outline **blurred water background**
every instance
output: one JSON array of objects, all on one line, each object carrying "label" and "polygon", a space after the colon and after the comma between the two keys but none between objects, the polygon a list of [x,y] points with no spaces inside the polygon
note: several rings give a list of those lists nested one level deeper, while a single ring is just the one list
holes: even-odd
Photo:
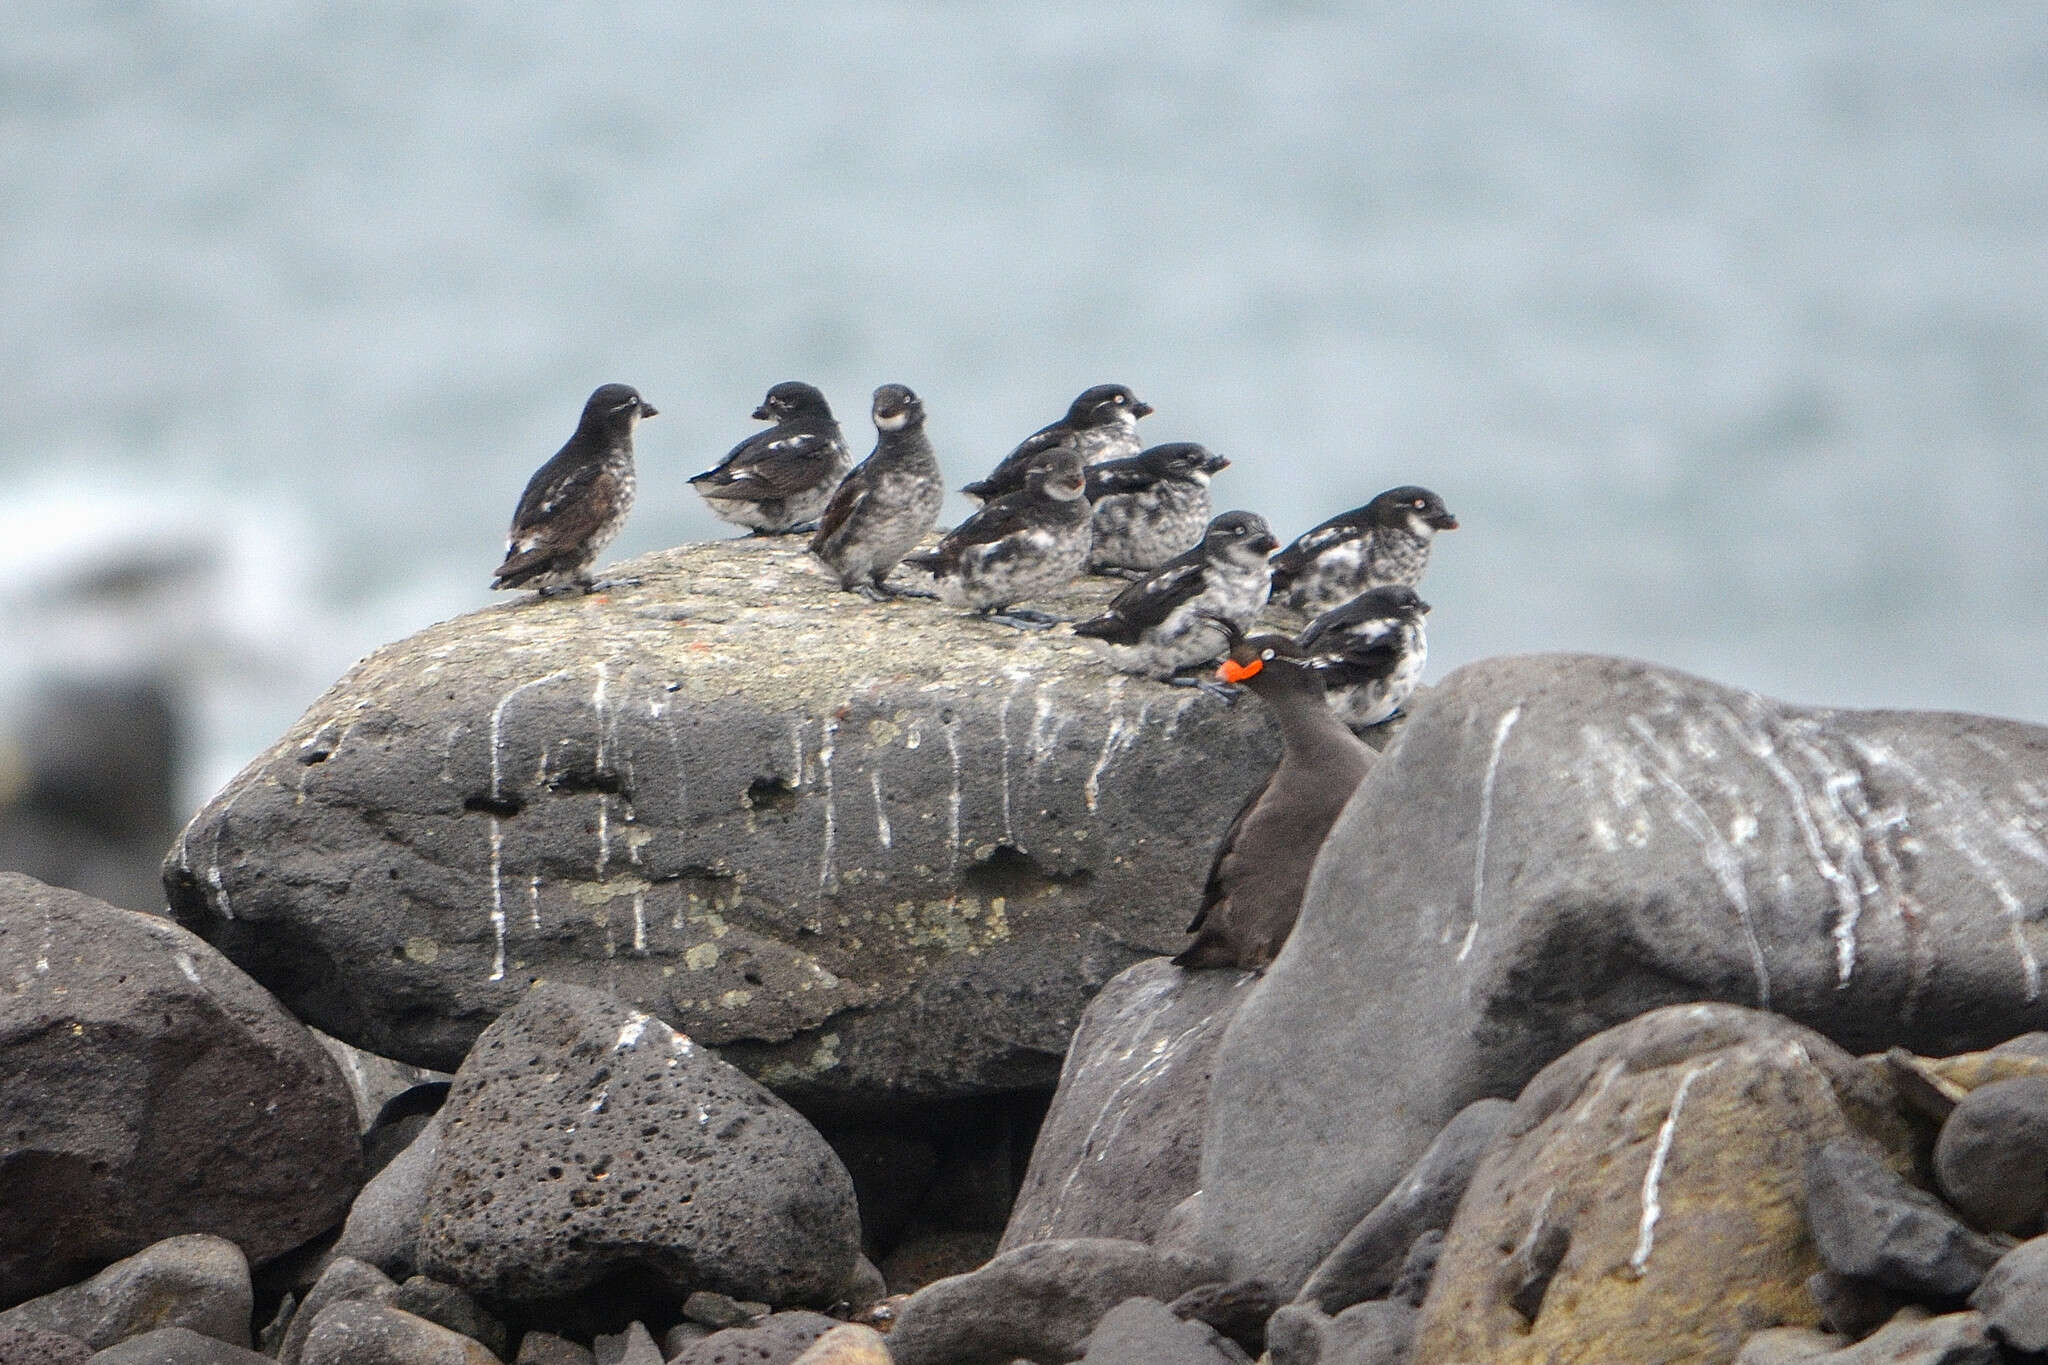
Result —
[{"label": "blurred water background", "polygon": [[786,377],[821,384],[865,452],[867,393],[881,381],[916,387],[954,485],[975,476],[1089,383],[1122,380],[1157,407],[1149,440],[1199,439],[1232,457],[1217,503],[1263,511],[1284,538],[1397,482],[1435,487],[1463,521],[1430,569],[1432,676],[1489,653],[1576,648],[1639,655],[1803,702],[1971,709],[2046,721],[2048,517],[2039,453],[2048,413],[2048,9],[2035,2],[1699,5],[1513,0],[1436,5],[867,3],[855,5],[105,2],[0,6],[0,224],[0,686],[16,736],[49,733],[22,699],[49,677],[160,676],[182,716],[180,802],[188,810],[276,736],[349,662],[381,642],[483,602],[514,498],[599,382],[633,382],[664,414],[641,431],[641,500],[616,556],[723,533],[684,483],[744,435],[763,390]]}]

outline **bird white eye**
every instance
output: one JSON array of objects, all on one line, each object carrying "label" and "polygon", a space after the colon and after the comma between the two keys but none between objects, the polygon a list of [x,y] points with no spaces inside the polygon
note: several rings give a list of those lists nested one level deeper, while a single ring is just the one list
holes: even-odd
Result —
[{"label": "bird white eye", "polygon": [[1415,499],[1412,503],[1413,507],[1418,510],[1423,510],[1426,506],[1426,501],[1422,499]]},{"label": "bird white eye", "polygon": [[1261,651],[1261,660],[1270,661],[1275,657],[1274,649],[1268,648]]}]

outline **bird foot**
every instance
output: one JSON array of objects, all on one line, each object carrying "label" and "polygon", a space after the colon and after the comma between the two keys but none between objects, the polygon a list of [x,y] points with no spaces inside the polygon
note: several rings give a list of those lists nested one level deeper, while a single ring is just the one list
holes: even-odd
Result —
[{"label": "bird foot", "polygon": [[586,595],[595,590],[594,585],[586,582],[574,582],[535,588],[535,600],[547,600],[555,597],[573,594]]},{"label": "bird foot", "polygon": [[641,587],[642,581],[639,577],[621,577],[597,580],[583,583],[580,588],[586,596],[608,591]]},{"label": "bird foot", "polygon": [[803,523],[789,527],[785,531],[774,534],[795,535],[811,535],[816,533],[820,526],[820,520],[814,519]]},{"label": "bird foot", "polygon": [[1236,686],[1219,682],[1206,676],[1196,675],[1178,675],[1165,680],[1169,686],[1198,689],[1220,700],[1227,706],[1233,706],[1241,696],[1244,689]]},{"label": "bird foot", "polygon": [[987,619],[1001,622],[1022,628],[1045,629],[1065,622],[1065,618],[1052,614],[1024,608],[1006,607],[985,609],[980,613]]},{"label": "bird foot", "polygon": [[1139,581],[1147,576],[1146,571],[1126,567],[1110,566],[1094,566],[1089,569],[1089,573],[1094,576],[1115,578],[1127,581]]},{"label": "bird foot", "polygon": [[1015,611],[1011,612],[987,612],[979,613],[981,619],[1023,630],[1036,631],[1047,630],[1060,623],[1060,618],[1051,618],[1042,613]]},{"label": "bird foot", "polygon": [[879,590],[885,598],[907,598],[927,600],[938,600],[938,593],[929,590],[896,586],[882,585]]}]

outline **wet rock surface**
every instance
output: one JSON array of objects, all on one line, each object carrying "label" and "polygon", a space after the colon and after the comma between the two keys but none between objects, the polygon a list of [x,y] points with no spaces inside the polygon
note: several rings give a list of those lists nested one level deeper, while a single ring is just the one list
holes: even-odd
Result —
[{"label": "wet rock surface", "polygon": [[1778,1011],[1860,1052],[1900,1043],[1928,1053],[1983,1046],[2048,1021],[2040,980],[2048,930],[2028,908],[2048,904],[2048,846],[2040,832],[2048,773],[2048,729],[1976,716],[1796,708],[1649,664],[1559,654],[1481,661],[1450,674],[1415,710],[1331,833],[1292,940],[1240,1007],[1219,1048],[1202,1164],[1203,1237],[1240,1274],[1296,1284],[1467,1102],[1509,1093],[1582,1038],[1660,1005],[1707,997]]},{"label": "wet rock surface", "polygon": [[235,1241],[253,1262],[266,1262],[330,1226],[355,1192],[361,1169],[354,1105],[336,1067],[303,1026],[202,940],[158,917],[126,911],[13,874],[0,874],[0,1180],[0,1305],[65,1285],[175,1234],[207,1232]]},{"label": "wet rock surface", "polygon": [[[367,657],[188,824],[165,865],[170,906],[312,1024],[369,1052],[444,1069],[537,977],[595,985],[668,1020],[792,1097],[856,1104],[888,1091],[932,1096],[1051,1085],[1082,1004],[1105,981],[1137,958],[1178,950],[1217,834],[1278,753],[1277,740],[1257,710],[1113,673],[1062,631],[1032,635],[914,600],[877,605],[834,591],[788,543],[732,541],[668,551],[619,566],[643,584],[605,597],[508,602],[436,626]],[[1044,606],[1071,616],[1094,608],[1116,585],[1088,580]]]},{"label": "wet rock surface", "polygon": [[778,1304],[828,1302],[852,1275],[859,1247],[852,1183],[817,1131],[770,1093],[659,1020],[585,987],[544,984],[487,1030],[455,1076],[427,1189],[420,1244],[420,1267],[431,1276],[496,1299],[554,1299],[627,1274],[649,1274],[680,1298],[696,1289]]}]

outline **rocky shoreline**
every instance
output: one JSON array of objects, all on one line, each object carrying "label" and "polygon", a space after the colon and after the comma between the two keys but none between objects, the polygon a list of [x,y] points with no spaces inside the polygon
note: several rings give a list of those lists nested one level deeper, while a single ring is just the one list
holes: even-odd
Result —
[{"label": "rocky shoreline", "polygon": [[[620,565],[642,585],[601,599],[505,604],[443,624],[368,657],[191,821],[165,861],[170,919],[133,913],[17,876],[0,877],[0,1361],[865,1365],[1557,1362],[2020,1361],[2048,1347],[2048,1018],[2038,970],[2048,903],[2048,730],[1984,717],[1797,709],[1646,664],[1572,655],[1483,661],[1416,698],[1324,849],[1294,939],[1263,975],[1171,966],[1215,839],[1278,751],[1257,709],[1115,675],[1064,633],[1032,638],[920,603],[850,603],[783,545],[733,541]],[[1101,595],[1086,584],[1052,607],[1072,617]]]}]

